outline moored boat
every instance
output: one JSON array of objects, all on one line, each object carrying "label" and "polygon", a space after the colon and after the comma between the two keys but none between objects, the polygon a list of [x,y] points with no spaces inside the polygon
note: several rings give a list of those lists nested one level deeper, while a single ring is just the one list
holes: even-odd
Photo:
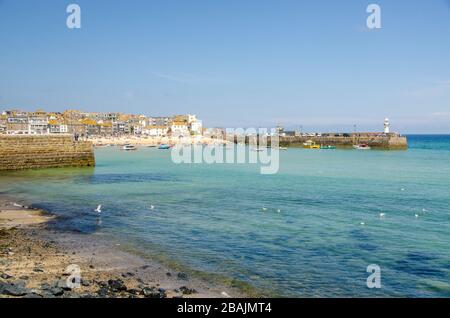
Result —
[{"label": "moored boat", "polygon": [[127,144],[123,146],[122,149],[122,150],[129,151],[133,151],[137,150],[137,147],[133,145],[129,144]]},{"label": "moored boat", "polygon": [[167,144],[163,144],[159,145],[158,149],[162,150],[166,150],[171,148],[171,146]]},{"label": "moored boat", "polygon": [[303,144],[304,146],[304,148],[309,149],[320,149],[320,145],[317,145],[314,141],[310,140],[309,140]]},{"label": "moored boat", "polygon": [[358,145],[354,145],[353,148],[359,150],[369,150],[372,148],[367,144],[360,144]]},{"label": "moored boat", "polygon": [[319,148],[322,149],[329,150],[333,150],[336,149],[336,146],[330,145],[323,145]]}]

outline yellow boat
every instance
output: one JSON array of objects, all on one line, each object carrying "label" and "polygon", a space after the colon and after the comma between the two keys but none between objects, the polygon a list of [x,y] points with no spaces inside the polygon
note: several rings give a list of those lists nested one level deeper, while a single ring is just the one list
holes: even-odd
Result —
[{"label": "yellow boat", "polygon": [[320,149],[321,147],[311,140],[308,140],[308,141],[304,143],[304,148],[309,149]]}]

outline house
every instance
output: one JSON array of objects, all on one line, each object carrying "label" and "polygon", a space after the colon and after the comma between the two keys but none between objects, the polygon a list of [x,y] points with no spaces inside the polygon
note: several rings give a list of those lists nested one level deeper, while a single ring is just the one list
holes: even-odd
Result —
[{"label": "house", "polygon": [[196,120],[190,123],[190,130],[193,135],[202,135],[203,131],[203,125],[201,120]]},{"label": "house", "polygon": [[49,134],[49,126],[48,117],[43,115],[39,113],[29,117],[28,120],[28,133],[31,134]]},{"label": "house", "polygon": [[172,136],[181,137],[191,136],[190,135],[190,133],[188,123],[183,121],[173,121],[170,127]]},{"label": "house", "polygon": [[169,127],[165,126],[159,126],[155,125],[153,126],[149,126],[145,127],[142,131],[143,134],[146,135],[154,137],[162,137],[167,136]]},{"label": "house", "polygon": [[48,122],[50,135],[51,134],[67,134],[69,130],[68,129],[68,125],[62,123],[55,119],[50,119]]}]

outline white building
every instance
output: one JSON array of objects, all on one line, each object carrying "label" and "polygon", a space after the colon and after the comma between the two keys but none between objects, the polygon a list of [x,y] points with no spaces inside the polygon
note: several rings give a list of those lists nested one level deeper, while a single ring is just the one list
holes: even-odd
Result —
[{"label": "white building", "polygon": [[46,117],[29,117],[28,122],[28,133],[31,134],[49,134],[49,125],[48,118]]},{"label": "white building", "polygon": [[186,137],[191,135],[190,134],[188,123],[187,123],[183,121],[174,121],[171,126],[171,130],[172,136],[180,137],[182,136]]},{"label": "white building", "polygon": [[191,132],[195,135],[202,135],[203,133],[203,127],[202,122],[201,120],[197,120],[192,122],[191,121],[190,127],[191,125]]},{"label": "white building", "polygon": [[153,125],[155,126],[149,126],[145,127],[142,131],[142,134],[154,137],[162,137],[167,136],[168,131],[168,127],[164,126],[159,126]]}]

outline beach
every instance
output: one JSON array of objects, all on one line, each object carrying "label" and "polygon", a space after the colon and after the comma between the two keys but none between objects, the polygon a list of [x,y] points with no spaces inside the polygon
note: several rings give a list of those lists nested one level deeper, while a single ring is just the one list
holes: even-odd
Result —
[{"label": "beach", "polygon": [[[243,296],[239,291],[227,289],[196,278],[186,273],[174,271],[154,261],[143,258],[121,250],[116,242],[96,240],[87,235],[54,231],[48,228],[46,223],[55,218],[44,211],[16,203],[9,198],[0,197],[0,297],[52,298],[56,297],[73,298],[157,298],[230,297]],[[78,272],[80,279],[76,279]]]},{"label": "beach", "polygon": [[119,145],[117,146],[129,144],[137,146],[157,146],[161,144],[167,144],[171,145],[180,144],[202,144],[206,145],[223,144],[229,143],[228,141],[221,139],[216,139],[208,137],[200,136],[174,137],[169,137],[135,136],[129,136],[123,135],[125,136],[113,137],[115,136],[97,137],[89,137],[88,140],[92,142],[96,146]]}]

